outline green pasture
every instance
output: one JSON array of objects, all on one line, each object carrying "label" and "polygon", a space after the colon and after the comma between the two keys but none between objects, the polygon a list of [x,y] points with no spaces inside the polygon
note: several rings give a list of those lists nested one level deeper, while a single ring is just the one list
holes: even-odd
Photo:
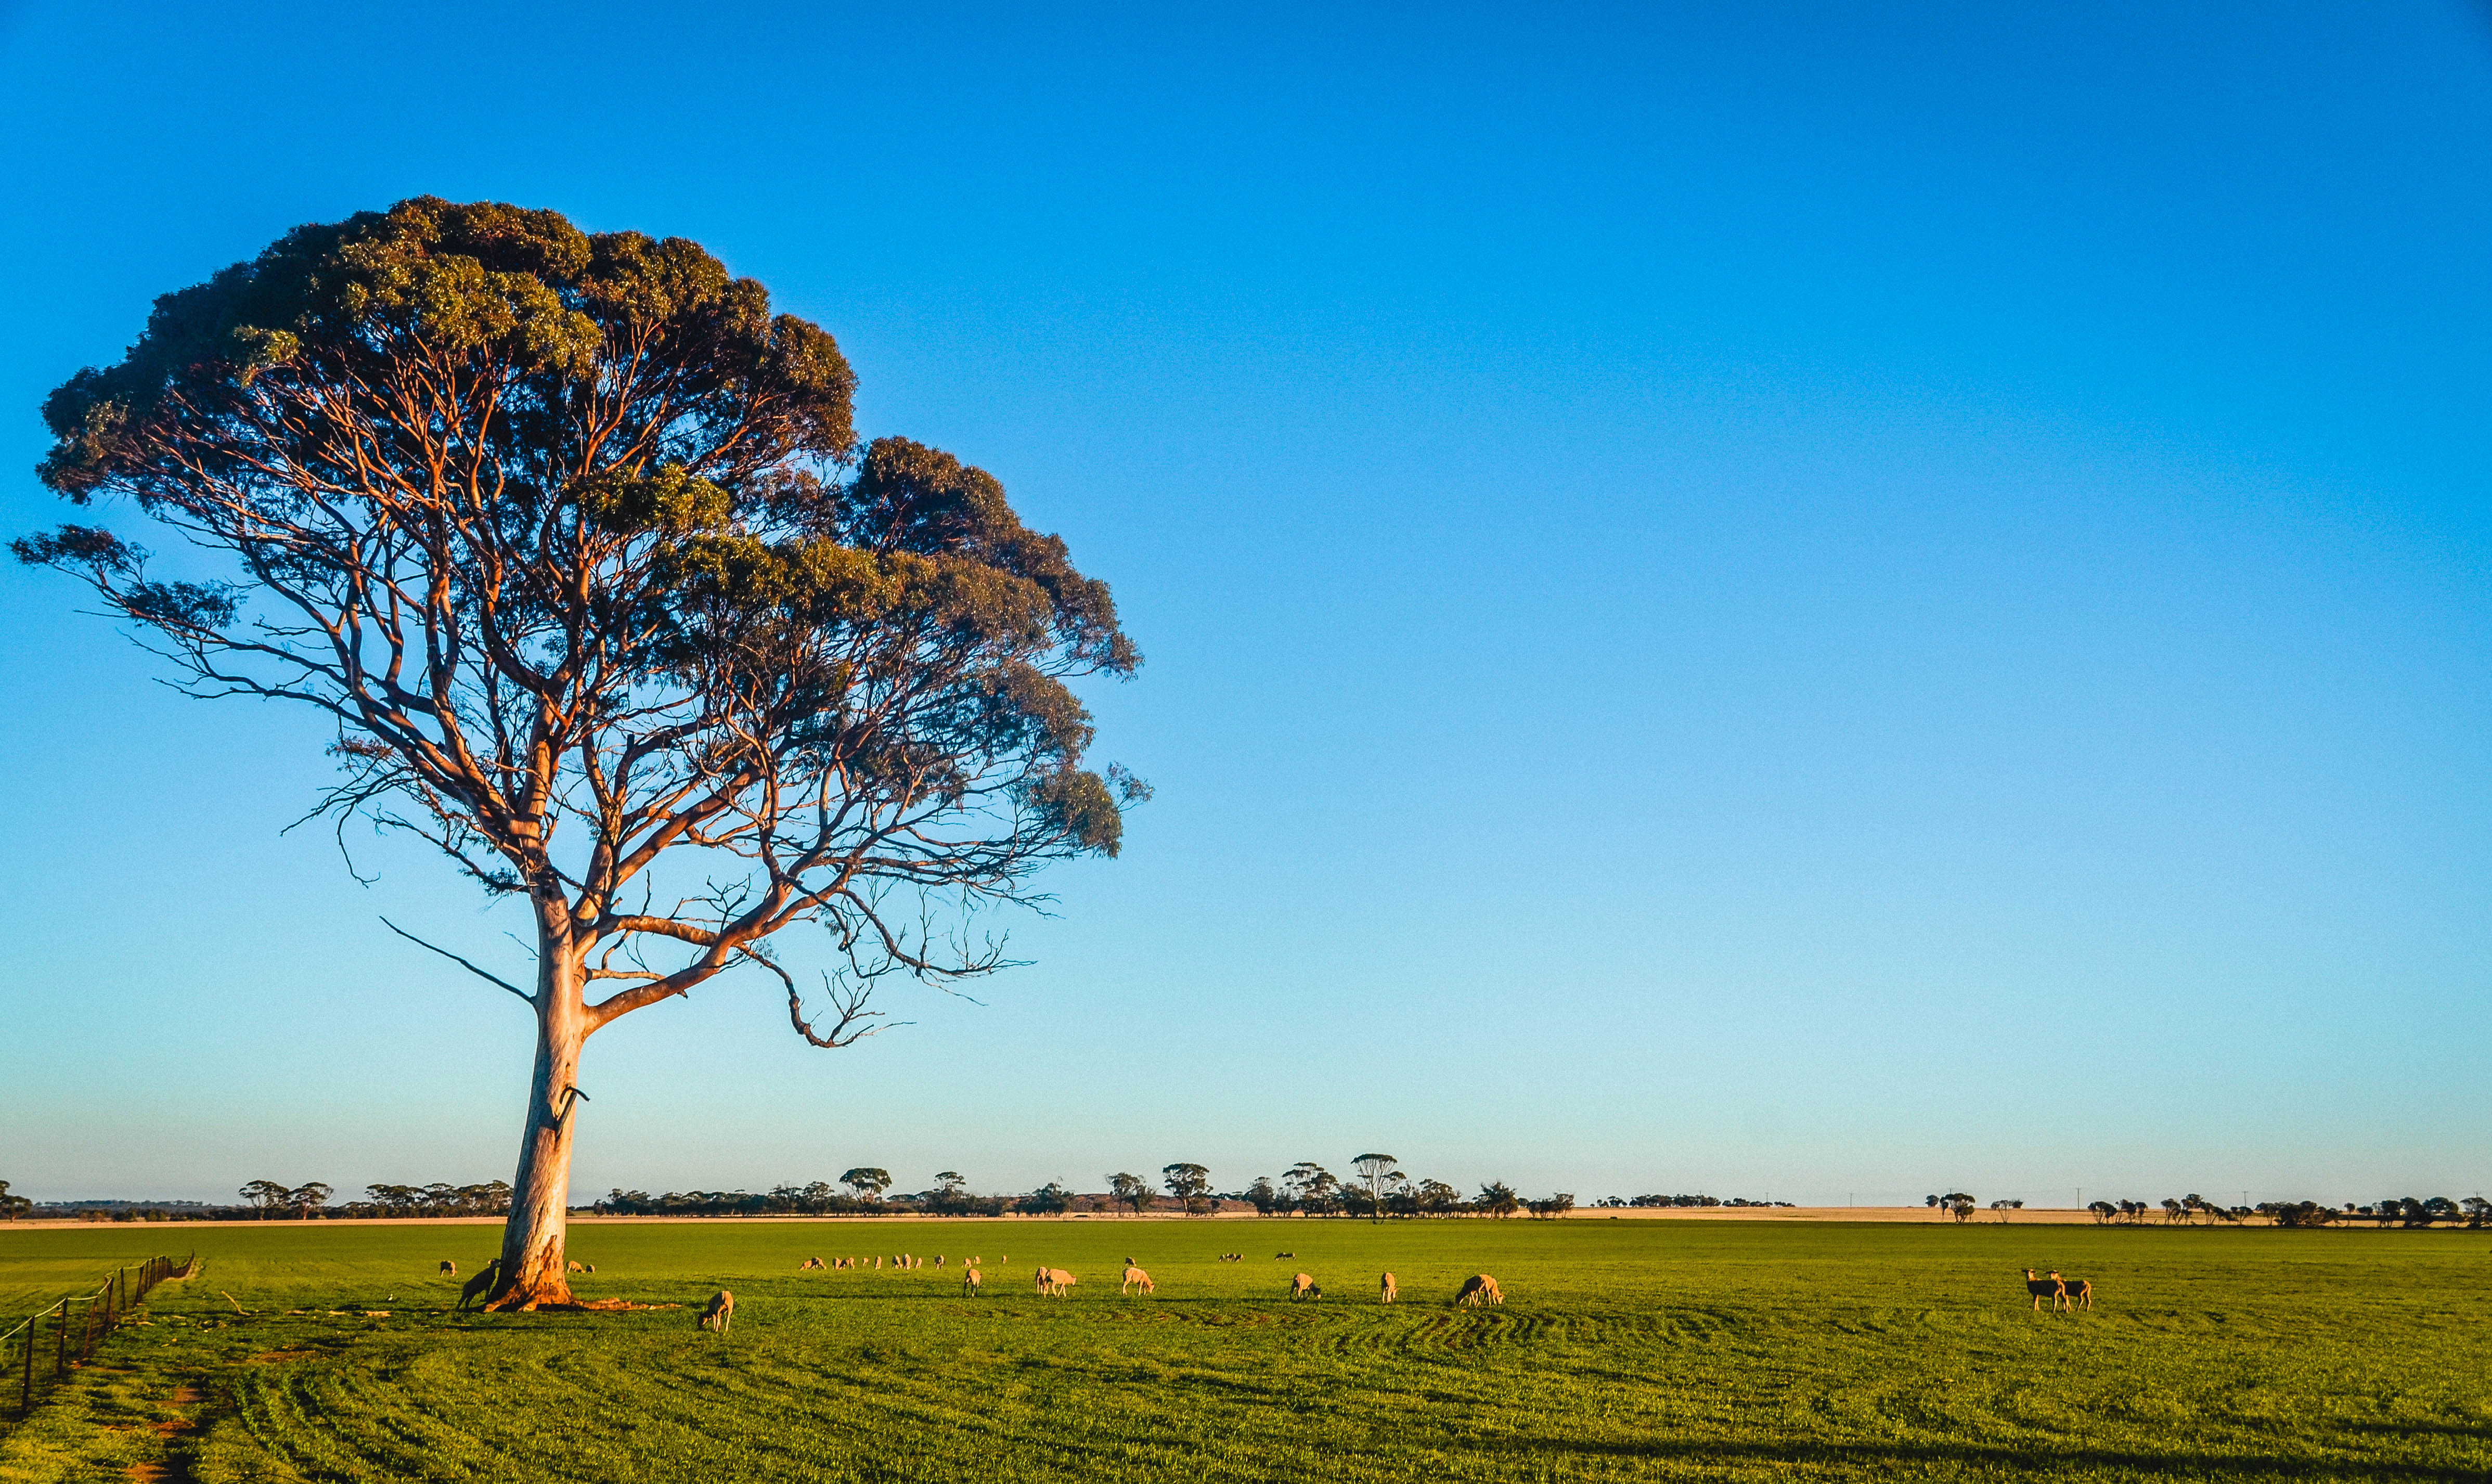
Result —
[{"label": "green pasture", "polygon": [[[470,1272],[494,1250],[496,1228],[300,1226],[0,1232],[0,1308],[162,1250],[201,1252],[204,1277],[160,1289],[150,1314],[30,1421],[0,1434],[0,1480],[1301,1480],[1923,1477],[2492,1479],[2492,1343],[2481,1308],[2492,1245],[2483,1233],[1617,1222],[1088,1221],[579,1225],[571,1237],[583,1293],[689,1307],[628,1315],[454,1315],[442,1257]],[[987,1297],[964,1300],[957,1266],[798,1273],[801,1259],[902,1252],[984,1257]],[[2099,1307],[2072,1317],[2031,1313],[2018,1270],[2029,1263],[2092,1278]],[[1455,1310],[1448,1302],[1463,1276],[1485,1269],[1504,1286],[1501,1309]],[[724,1285],[739,1297],[732,1334],[699,1332],[690,1309]],[[1029,1275],[1043,1261],[1080,1275],[1071,1298],[1034,1297]],[[1130,1255],[1153,1273],[1156,1297],[1119,1297],[1117,1269]],[[1290,1303],[1286,1280],[1304,1269],[1325,1288],[1320,1303]],[[1398,1274],[1402,1303],[1377,1304],[1377,1276]]]}]

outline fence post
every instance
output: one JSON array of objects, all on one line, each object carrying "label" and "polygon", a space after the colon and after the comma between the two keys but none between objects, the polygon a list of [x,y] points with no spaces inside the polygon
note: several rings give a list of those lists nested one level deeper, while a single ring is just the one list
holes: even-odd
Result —
[{"label": "fence post", "polygon": [[31,1401],[37,1333],[39,1329],[40,1314],[29,1318],[26,1326],[26,1333],[23,1386],[20,1410],[21,1418],[31,1412]]}]

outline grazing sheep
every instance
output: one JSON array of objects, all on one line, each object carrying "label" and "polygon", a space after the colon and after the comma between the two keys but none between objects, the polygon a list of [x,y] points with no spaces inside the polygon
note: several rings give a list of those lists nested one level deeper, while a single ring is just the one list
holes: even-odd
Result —
[{"label": "grazing sheep", "polygon": [[454,1278],[458,1275],[457,1263],[453,1261],[445,1260],[439,1262],[438,1269],[439,1275]]},{"label": "grazing sheep", "polygon": [[2052,1301],[2056,1310],[2062,1291],[2062,1285],[2056,1277],[2047,1279],[2036,1278],[2033,1268],[2028,1267],[2024,1271],[2032,1310],[2038,1312],[2046,1299]]},{"label": "grazing sheep", "polygon": [[490,1298],[491,1291],[498,1280],[502,1261],[496,1257],[463,1285],[457,1308],[466,1310],[472,1301],[480,1297]]},{"label": "grazing sheep", "polygon": [[2091,1284],[2089,1280],[2063,1278],[2058,1270],[2053,1270],[2049,1276],[2061,1289],[2058,1307],[2063,1307],[2071,1310],[2081,1307],[2089,1309],[2092,1307]]},{"label": "grazing sheep", "polygon": [[1292,1259],[1296,1256],[1293,1251],[1283,1251],[1275,1254],[1275,1260]]},{"label": "grazing sheep", "polygon": [[1123,1270],[1120,1293],[1130,1291],[1137,1284],[1144,1293],[1155,1293],[1155,1289],[1149,1274],[1129,1258]]},{"label": "grazing sheep", "polygon": [[943,1255],[936,1255],[934,1259],[934,1266],[939,1269],[943,1267],[945,1261]]},{"label": "grazing sheep", "polygon": [[819,1270],[825,1267],[824,1261],[816,1257],[809,1257],[799,1263],[799,1271],[814,1270]]},{"label": "grazing sheep", "polygon": [[578,1261],[569,1261],[566,1264],[566,1273],[583,1273],[585,1269],[584,1265]]},{"label": "grazing sheep", "polygon": [[1497,1282],[1492,1276],[1482,1273],[1466,1280],[1455,1301],[1461,1306],[1476,1306],[1482,1304],[1500,1305],[1503,1297]]},{"label": "grazing sheep", "polygon": [[1079,1281],[1069,1270],[1055,1269],[1042,1265],[1035,1270],[1036,1291],[1040,1295],[1058,1296],[1067,1296],[1066,1291]]},{"label": "grazing sheep", "polygon": [[735,1301],[731,1291],[721,1289],[712,1298],[697,1321],[700,1327],[724,1334],[729,1331]]},{"label": "grazing sheep", "polygon": [[1237,1261],[1242,1260],[1242,1254],[1231,1253],[1219,1255],[1217,1261],[1224,1262]]},{"label": "grazing sheep", "polygon": [[585,1265],[585,1272],[593,1276],[597,1270],[595,1263],[589,1263]]},{"label": "grazing sheep", "polygon": [[1292,1301],[1306,1295],[1320,1297],[1320,1291],[1310,1274],[1298,1271],[1291,1279],[1290,1296]]},{"label": "grazing sheep", "polygon": [[1381,1274],[1380,1302],[1387,1304],[1393,1303],[1397,1296],[1397,1287],[1395,1277],[1389,1270]]},{"label": "grazing sheep", "polygon": [[964,1296],[974,1298],[982,1295],[982,1275],[980,1269],[975,1266],[964,1266],[961,1271]]}]

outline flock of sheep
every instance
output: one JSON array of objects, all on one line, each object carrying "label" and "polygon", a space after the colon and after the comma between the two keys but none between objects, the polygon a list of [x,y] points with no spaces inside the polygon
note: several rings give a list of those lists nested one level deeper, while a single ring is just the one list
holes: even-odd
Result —
[{"label": "flock of sheep", "polygon": [[[1495,1278],[1483,1273],[1465,1281],[1454,1301],[1463,1306],[1502,1303],[1502,1293]],[[1036,1295],[1065,1297],[1080,1280],[1071,1270],[1041,1265],[1032,1272]],[[1140,1293],[1156,1295],[1156,1285],[1150,1274],[1129,1257],[1121,1273],[1120,1295]],[[883,1257],[866,1258],[808,1258],[798,1264],[798,1271],[884,1266]],[[963,1296],[977,1297],[983,1294],[983,1258],[972,1255],[961,1261]],[[1290,1279],[1289,1298],[1320,1300],[1323,1291],[1309,1273],[1297,1271]],[[1399,1295],[1395,1274],[1385,1271],[1380,1278],[1380,1303],[1394,1303]],[[891,1265],[900,1270],[925,1266],[926,1260],[902,1253],[890,1259]],[[1242,1261],[1242,1254],[1219,1254],[1222,1262]],[[732,1295],[721,1291],[727,1313],[732,1311]],[[944,1267],[946,1259],[938,1255],[932,1260],[936,1268]],[[1294,1252],[1276,1253],[1275,1261],[1294,1258]],[[1007,1255],[998,1259],[999,1265],[1009,1262]]]},{"label": "flock of sheep", "polygon": [[[2092,1308],[2092,1288],[2090,1280],[2065,1278],[2057,1268],[2040,1278],[2031,1266],[2023,1270],[2035,1312],[2048,1300],[2054,1311]],[[1495,1277],[1482,1272],[1465,1280],[1453,1301],[1458,1306],[1502,1305],[1503,1295]],[[1042,1265],[1033,1270],[1036,1295],[1065,1297],[1079,1280],[1070,1270]],[[718,1291],[699,1316],[699,1326],[723,1333],[729,1329],[735,1301],[730,1291]],[[493,1288],[501,1262],[497,1257],[463,1286],[458,1307],[462,1310]],[[1128,1257],[1123,1269],[1119,1294],[1157,1293],[1151,1275]],[[983,1258],[973,1255],[960,1261],[964,1297],[983,1296]],[[1321,1300],[1322,1291],[1310,1274],[1301,1270],[1290,1277],[1289,1299]],[[830,1261],[811,1256],[798,1264],[798,1271],[863,1268],[869,1260],[849,1257]],[[1394,1273],[1385,1270],[1380,1279],[1380,1303],[1395,1303],[1399,1292]],[[900,1253],[889,1260],[896,1269],[912,1269],[926,1266],[925,1259]],[[444,1260],[437,1269],[442,1276],[457,1277],[457,1262]],[[594,1273],[594,1265],[570,1261],[568,1271]],[[1221,1254],[1219,1261],[1242,1261],[1242,1254]],[[885,1260],[879,1255],[871,1258],[871,1266],[881,1269]],[[946,1259],[938,1254],[932,1261],[936,1268],[944,1267]],[[1294,1258],[1294,1252],[1276,1253],[1275,1261]],[[1002,1256],[997,1265],[1008,1264],[1009,1256]]]}]

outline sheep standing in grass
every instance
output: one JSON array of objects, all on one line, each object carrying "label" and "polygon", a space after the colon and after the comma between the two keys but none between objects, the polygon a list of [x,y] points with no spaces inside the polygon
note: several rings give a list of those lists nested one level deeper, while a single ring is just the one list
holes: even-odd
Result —
[{"label": "sheep standing in grass", "polygon": [[1303,1272],[1293,1274],[1290,1284],[1290,1298],[1295,1300],[1301,1297],[1320,1297],[1320,1291],[1310,1274]]},{"label": "sheep standing in grass", "polygon": [[799,1263],[799,1271],[817,1270],[824,1268],[825,1264],[818,1257],[809,1257]]},{"label": "sheep standing in grass", "polygon": [[1381,1274],[1380,1302],[1389,1304],[1394,1302],[1398,1292],[1395,1276],[1389,1270]]},{"label": "sheep standing in grass", "polygon": [[458,1274],[457,1264],[454,1261],[444,1260],[438,1264],[438,1272],[440,1276],[455,1278]]},{"label": "sheep standing in grass", "polygon": [[1130,1292],[1137,1285],[1144,1293],[1155,1293],[1155,1289],[1149,1274],[1138,1266],[1129,1257],[1123,1270],[1120,1293]]},{"label": "sheep standing in grass", "polygon": [[2056,1277],[2045,1279],[2036,1277],[2033,1269],[2027,1267],[2024,1271],[2032,1310],[2039,1312],[2045,1300],[2051,1301],[2055,1310],[2062,1295],[2062,1284]]},{"label": "sheep standing in grass", "polygon": [[1466,1280],[1455,1300],[1461,1306],[1501,1305],[1502,1295],[1497,1281],[1490,1275],[1482,1273]]},{"label": "sheep standing in grass", "polygon": [[1058,1296],[1068,1296],[1067,1291],[1079,1281],[1069,1270],[1055,1269],[1042,1265],[1035,1270],[1036,1291],[1040,1295]]},{"label": "sheep standing in grass", "polygon": [[719,1290],[701,1314],[698,1322],[700,1327],[724,1334],[730,1329],[735,1300],[730,1291]]},{"label": "sheep standing in grass", "polygon": [[489,1298],[499,1277],[502,1260],[496,1257],[463,1285],[457,1308],[466,1310],[471,1302],[481,1297]]},{"label": "sheep standing in grass", "polygon": [[2058,1306],[2072,1310],[2080,1307],[2089,1309],[2092,1307],[2091,1282],[2083,1279],[2066,1279],[2057,1270],[2053,1270],[2048,1277],[2060,1288]]},{"label": "sheep standing in grass", "polygon": [[974,1266],[964,1266],[962,1270],[963,1296],[974,1298],[982,1295],[982,1277],[980,1270]]}]

